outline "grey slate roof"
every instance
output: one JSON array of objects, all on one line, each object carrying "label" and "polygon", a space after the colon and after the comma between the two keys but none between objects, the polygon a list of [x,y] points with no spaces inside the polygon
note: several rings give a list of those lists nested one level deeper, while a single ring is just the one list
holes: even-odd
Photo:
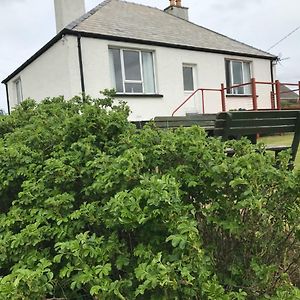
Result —
[{"label": "grey slate roof", "polygon": [[128,2],[120,0],[106,0],[78,19],[71,23],[11,74],[1,82],[6,83],[17,75],[21,71],[46,51],[54,44],[61,39],[64,34],[84,35],[88,36],[93,35],[112,40],[122,40],[179,48],[198,50],[210,52],[216,52],[246,56],[258,57],[275,60],[276,56],[240,42],[190,22],[171,15],[159,9],[143,5]]},{"label": "grey slate roof", "polygon": [[159,9],[143,5],[128,2],[120,0],[106,0],[86,14],[66,27],[69,30],[96,34],[114,37],[120,37],[137,40],[158,43],[164,43],[168,44],[202,49],[222,51],[248,55],[261,56],[275,59],[275,56],[268,53],[232,39],[190,22],[171,15]]}]

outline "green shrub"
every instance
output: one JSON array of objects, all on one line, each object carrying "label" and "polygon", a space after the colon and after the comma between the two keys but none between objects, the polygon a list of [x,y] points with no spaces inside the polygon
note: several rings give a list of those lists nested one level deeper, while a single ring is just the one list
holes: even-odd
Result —
[{"label": "green shrub", "polygon": [[[30,100],[24,102],[9,116],[0,117],[0,199],[0,299],[26,299],[31,300],[48,298],[81,299],[218,299],[222,300],[237,299],[299,299],[299,261],[300,173],[288,170],[289,154],[284,152],[276,163],[264,150],[263,145],[253,147],[248,141],[221,143],[219,139],[208,138],[203,130],[197,127],[183,128],[174,131],[154,129],[151,125],[138,131],[127,120],[129,111],[125,104],[114,104],[109,94],[105,99],[74,99],[68,102],[61,98],[47,99],[40,104]],[[225,147],[233,147],[237,152],[232,158],[224,154]]]}]

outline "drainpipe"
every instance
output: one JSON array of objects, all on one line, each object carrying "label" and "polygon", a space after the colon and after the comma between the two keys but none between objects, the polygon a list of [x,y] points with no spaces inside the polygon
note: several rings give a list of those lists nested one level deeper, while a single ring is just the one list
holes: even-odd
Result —
[{"label": "drainpipe", "polygon": [[10,113],[10,107],[9,96],[8,87],[7,83],[5,83],[6,91],[7,105],[7,109],[9,115]]},{"label": "drainpipe", "polygon": [[83,65],[82,52],[81,41],[81,37],[79,34],[77,37],[78,51],[79,67],[80,71],[81,89],[82,94],[83,98],[84,100],[85,98],[85,87],[84,74]]},{"label": "drainpipe", "polygon": [[[270,63],[271,82],[273,83],[274,81],[274,77],[273,64],[273,60],[271,60]],[[274,94],[274,86],[272,83],[272,91]]]}]

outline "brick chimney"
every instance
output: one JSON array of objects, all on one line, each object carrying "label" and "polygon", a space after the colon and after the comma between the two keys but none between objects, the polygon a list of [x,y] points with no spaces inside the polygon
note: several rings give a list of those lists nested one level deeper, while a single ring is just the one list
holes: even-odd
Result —
[{"label": "brick chimney", "polygon": [[57,33],[59,32],[69,24],[81,16],[85,13],[85,0],[54,0],[55,11],[56,23],[56,27]]},{"label": "brick chimney", "polygon": [[188,9],[187,7],[183,7],[181,3],[183,1],[179,0],[168,0],[170,1],[170,5],[164,10],[165,12],[175,16],[182,19],[189,20]]}]

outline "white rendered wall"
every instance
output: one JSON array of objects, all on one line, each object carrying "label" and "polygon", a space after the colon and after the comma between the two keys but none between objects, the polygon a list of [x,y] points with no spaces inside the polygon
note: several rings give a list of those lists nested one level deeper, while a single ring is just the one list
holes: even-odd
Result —
[{"label": "white rendered wall", "polygon": [[[258,81],[271,81],[270,64],[269,60],[253,58],[249,58],[226,55],[170,48],[102,40],[90,38],[82,38],[82,47],[86,92],[94,97],[99,97],[99,91],[104,89],[113,87],[110,72],[108,47],[113,46],[124,48],[145,49],[154,51],[155,67],[157,86],[157,93],[163,95],[163,98],[145,97],[138,98],[132,97],[122,97],[116,98],[126,101],[129,105],[132,111],[130,118],[133,120],[148,120],[156,116],[170,116],[176,107],[182,103],[190,94],[184,92],[183,85],[182,64],[194,65],[196,70],[195,79],[195,87],[212,88],[220,88],[222,83],[226,84],[225,73],[225,59],[237,59],[250,61],[252,68],[252,75]],[[216,113],[221,111],[221,98],[219,92],[205,92],[205,113]],[[226,109],[252,109],[252,97],[235,97],[226,97]],[[187,113],[195,112],[202,113],[202,106],[200,94],[198,93],[175,114],[178,115],[184,115]],[[257,86],[258,102],[258,108],[270,108],[270,86]]]},{"label": "white rendered wall", "polygon": [[[182,65],[187,64],[195,66],[195,88],[220,88],[221,83],[226,83],[225,74],[225,59],[237,59],[251,61],[252,69],[252,75],[258,81],[271,81],[270,60],[234,56],[162,47],[104,40],[83,37],[81,40],[84,76],[86,93],[94,97],[99,97],[101,91],[107,88],[113,88],[110,71],[109,60],[109,45],[124,48],[145,49],[154,51],[154,61],[158,94],[164,97],[118,97],[116,98],[127,102],[132,112],[130,116],[130,120],[148,120],[156,116],[170,116],[176,107],[182,103],[190,94],[184,92],[183,83]],[[14,82],[20,76],[22,83],[24,100],[29,97],[39,101],[47,97],[63,95],[68,99],[81,93],[81,88],[78,56],[77,37],[71,36],[65,36],[63,40],[59,41],[23,70],[8,83],[11,108],[16,104],[16,92]],[[221,98],[219,92],[205,92],[205,113],[216,113],[221,111]],[[226,110],[243,108],[252,110],[252,97],[226,97]],[[199,92],[175,114],[184,115],[188,113],[202,113],[201,96]],[[258,108],[270,108],[270,86],[261,86],[257,88],[258,100]]]},{"label": "white rendered wall", "polygon": [[39,57],[8,82],[9,97],[11,110],[17,103],[15,80],[21,78],[23,99],[31,98],[37,101],[40,101],[48,97],[65,96],[67,99],[79,94],[81,90],[80,85],[80,78],[77,49],[77,42],[75,37],[65,36],[64,38],[56,43]]}]

